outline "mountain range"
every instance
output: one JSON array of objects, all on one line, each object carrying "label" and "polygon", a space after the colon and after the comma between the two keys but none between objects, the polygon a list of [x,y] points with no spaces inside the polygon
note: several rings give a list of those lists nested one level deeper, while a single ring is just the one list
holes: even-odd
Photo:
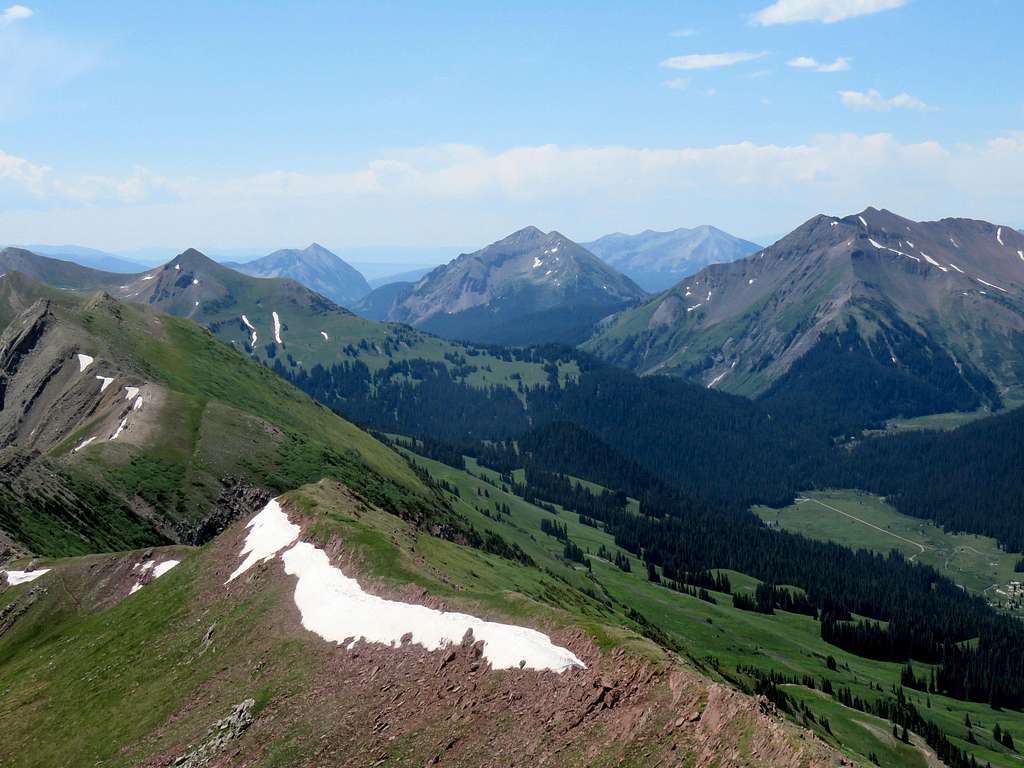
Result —
[{"label": "mountain range", "polygon": [[545,341],[573,343],[583,337],[595,321],[646,296],[637,285],[558,232],[545,233],[534,227],[526,227],[480,250],[460,256],[448,264],[435,269],[415,283],[397,288],[385,286],[370,294],[359,307],[369,316],[409,324],[443,336],[480,342],[518,344]]},{"label": "mountain range", "polygon": [[[825,765],[837,758],[835,750],[742,693],[709,678],[659,641],[644,617],[621,600],[594,593],[589,568],[563,555],[563,542],[537,526],[555,516],[489,481],[463,474],[437,481],[419,458],[374,439],[189,320],[100,293],[87,297],[65,294],[34,300],[0,334],[0,477],[0,547],[0,683],[5,693],[1,754],[14,765],[211,765],[241,757],[263,763],[355,765],[368,763],[480,765],[492,754],[568,768],[580,757],[617,761],[623,753],[714,760],[736,740],[753,735],[763,755],[744,765]],[[663,588],[648,581],[639,560],[620,552],[627,588],[655,598]],[[52,292],[19,272],[3,276],[25,295]],[[615,547],[612,537],[573,520],[566,531]],[[208,265],[187,252],[164,268],[170,274]],[[469,501],[488,496],[488,509]]]},{"label": "mountain range", "polygon": [[710,264],[731,262],[759,250],[759,245],[733,236],[715,227],[705,225],[690,229],[682,228],[665,232],[649,230],[633,235],[619,233],[609,234],[582,246],[633,280],[646,291],[657,292],[670,287],[684,277],[691,275]]},{"label": "mountain range", "polygon": [[[1018,387],[1024,238],[1002,226],[961,219],[917,223],[870,208],[848,217],[817,216],[776,244],[734,263],[714,265],[601,321],[583,350],[562,346],[481,346],[434,336],[421,327],[363,319],[290,278],[246,276],[189,249],[159,267],[127,275],[99,271],[14,248],[0,252],[0,615],[1,761],[17,766],[179,764],[191,768],[239,760],[257,764],[487,764],[496,749],[516,763],[816,766],[849,763],[970,767],[972,758],[1012,766],[1016,748],[999,733],[1024,728],[1024,680],[1013,660],[1024,641],[1009,586],[1024,534],[1019,518],[1021,410],[991,417]],[[510,284],[572,302],[553,282],[572,276],[589,290],[612,269],[558,234],[528,230],[439,269],[434,290],[405,296],[430,320],[453,298],[477,313],[503,301]],[[958,430],[871,436],[887,419],[953,411],[978,420]],[[971,534],[972,555],[914,544],[936,522]],[[631,356],[644,343],[652,357],[677,342],[670,365],[647,367]],[[595,292],[619,301],[637,287],[620,275]],[[829,505],[854,510],[850,531],[828,523]],[[897,526],[913,556],[890,555],[889,526]],[[808,521],[800,537],[778,529],[783,518]],[[511,316],[539,339],[535,312]],[[876,520],[868,535],[854,518]],[[849,489],[824,496],[807,488]]]},{"label": "mountain range", "polygon": [[711,265],[643,304],[607,320],[582,348],[639,373],[681,376],[709,387],[753,396],[818,387],[818,398],[840,390],[848,398],[851,386],[877,387],[877,381],[899,379],[949,406],[998,402],[999,392],[1024,384],[1024,238],[1013,229],[965,218],[916,223],[885,210],[870,209],[841,218],[821,215],[814,217],[775,244],[734,263]]}]

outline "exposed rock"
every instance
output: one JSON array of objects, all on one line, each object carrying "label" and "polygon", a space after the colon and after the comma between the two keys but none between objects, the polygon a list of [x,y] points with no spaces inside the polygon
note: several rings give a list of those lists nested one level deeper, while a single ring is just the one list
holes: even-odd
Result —
[{"label": "exposed rock", "polygon": [[208,730],[204,741],[189,752],[177,758],[172,765],[182,768],[198,768],[207,765],[233,741],[239,738],[254,722],[253,710],[256,703],[254,699],[249,698],[234,707],[228,716],[215,722]]}]

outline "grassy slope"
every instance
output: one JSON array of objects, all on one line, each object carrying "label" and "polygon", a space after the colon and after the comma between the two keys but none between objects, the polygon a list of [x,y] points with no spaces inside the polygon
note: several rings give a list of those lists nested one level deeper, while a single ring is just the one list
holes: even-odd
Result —
[{"label": "grassy slope", "polygon": [[[360,360],[373,372],[393,362],[422,359],[446,364],[454,370],[453,359],[460,356],[479,369],[467,375],[464,382],[476,386],[499,385],[515,387],[521,379],[525,385],[544,384],[546,377],[542,364],[503,360],[483,348],[445,340],[404,325],[369,320],[312,299],[310,292],[289,280],[251,278],[218,267],[217,277],[230,290],[232,302],[227,306],[201,304],[194,310],[187,295],[169,310],[175,315],[187,315],[211,329],[217,337],[240,350],[245,350],[251,334],[240,319],[243,312],[257,330],[258,340],[251,354],[259,360],[271,360],[271,354],[289,366],[289,356],[299,366],[309,369],[319,363],[327,366],[340,362]],[[274,344],[273,311],[278,313],[282,326],[282,345]]]},{"label": "grassy slope", "polygon": [[[0,765],[17,766],[137,765],[146,757],[191,740],[247,695],[275,707],[274,716],[290,723],[288,735],[263,764],[290,764],[317,749],[317,711],[299,711],[297,694],[308,686],[322,642],[307,632],[291,633],[281,627],[281,610],[291,610],[290,579],[262,581],[260,590],[233,590],[230,599],[222,584],[226,567],[238,554],[217,542],[186,555],[181,565],[115,606],[97,611],[78,608],[79,595],[87,591],[97,572],[92,566],[113,559],[107,555],[49,563],[58,569],[35,583],[48,589],[42,603],[31,610],[12,632],[0,638],[0,688],[4,693],[0,714]],[[586,626],[609,645],[626,646],[659,659],[660,651],[621,625],[628,623],[616,612],[569,586],[560,576],[429,536],[390,514],[358,504],[327,481],[293,491],[285,497],[312,522],[308,535],[324,542],[339,536],[361,575],[383,586],[419,585],[457,609],[553,628],[569,624]],[[214,649],[201,654],[203,634],[213,625]],[[0,606],[28,589],[25,585],[0,593]],[[181,716],[186,703],[194,707]]]},{"label": "grassy slope", "polygon": [[[908,557],[933,567],[941,573],[972,591],[985,594],[991,599],[999,597],[989,587],[1021,579],[1021,574],[1014,573],[1014,566],[1021,555],[1006,552],[991,538],[976,535],[947,533],[934,523],[902,515],[880,498],[860,491],[829,491],[804,494],[810,501],[801,502],[778,510],[762,507],[753,509],[761,518],[770,524],[820,540],[831,540],[852,548],[863,548],[884,552],[897,549]],[[851,519],[821,504],[832,507],[860,519],[863,523]]]},{"label": "grassy slope", "polygon": [[[819,681],[828,676],[835,688],[849,687],[854,695],[870,700],[887,695],[893,685],[899,685],[901,665],[864,659],[827,644],[820,638],[818,623],[808,617],[780,612],[770,616],[733,609],[730,596],[715,593],[716,605],[647,582],[643,564],[633,557],[630,574],[593,555],[602,544],[614,552],[617,548],[608,533],[579,523],[577,514],[563,510],[556,519],[566,524],[571,539],[589,553],[598,588],[620,605],[634,607],[681,646],[683,651],[712,674],[719,673],[742,684],[753,682],[735,671],[740,666],[750,666],[799,678],[806,674]],[[535,556],[541,550],[563,568],[582,572],[561,560],[561,542],[540,532],[540,519],[552,515],[459,470],[425,459],[416,459],[436,477],[458,486],[464,501],[460,508],[471,519],[475,507],[493,507],[495,501],[509,504],[513,514],[497,523],[477,512],[479,526],[491,526]],[[788,691],[808,703],[815,715],[829,718],[835,739],[813,725],[818,735],[863,760],[873,751],[884,766],[925,765],[920,750],[891,741],[891,724],[847,708],[817,692],[796,685]],[[1024,713],[1001,711],[940,696],[932,696],[930,709],[925,695],[908,690],[909,697],[926,717],[933,718],[962,749],[970,748],[982,764],[988,760],[995,766],[1019,765],[1018,757],[995,745],[990,732],[996,721],[1016,735],[1024,732]],[[743,574],[728,574],[739,591],[752,589],[757,581]],[[975,727],[976,747],[965,742],[964,716],[969,713]],[[838,669],[831,673],[824,662],[829,654],[838,660]],[[476,489],[487,487],[491,499],[479,498]],[[923,665],[914,665],[919,675],[928,669]]]},{"label": "grassy slope", "polygon": [[132,533],[138,521],[125,505],[138,499],[159,518],[167,518],[186,529],[205,516],[229,479],[240,479],[280,492],[327,476],[345,481],[380,505],[414,514],[444,514],[434,503],[433,495],[394,451],[319,404],[259,364],[220,342],[194,323],[107,299],[99,299],[62,311],[65,320],[83,325],[94,337],[100,356],[137,377],[163,386],[162,404],[151,403],[144,417],[158,421],[142,444],[99,442],[74,455],[70,449],[95,428],[91,422],[65,438],[50,453],[51,464],[78,488],[106,489],[110,494],[97,498],[97,516],[112,536],[83,543],[68,535],[55,510],[43,522],[36,521],[32,550],[43,555],[68,555],[161,541],[120,535],[120,528]]}]

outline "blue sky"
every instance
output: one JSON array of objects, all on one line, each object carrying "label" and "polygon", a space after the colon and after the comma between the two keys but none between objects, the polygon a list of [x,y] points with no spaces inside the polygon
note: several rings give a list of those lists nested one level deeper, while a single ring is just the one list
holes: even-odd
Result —
[{"label": "blue sky", "polygon": [[1024,61],[1019,39],[1024,7],[1018,0],[749,0],[745,2],[538,3],[89,3],[42,0],[7,6],[0,4],[0,242],[74,242],[117,251],[153,246],[217,249],[297,246],[315,240],[337,249],[360,245],[480,245],[530,223],[584,240],[609,232],[710,224],[762,241],[779,235],[818,212],[847,213],[875,204],[921,219],[963,214],[1024,227]]}]

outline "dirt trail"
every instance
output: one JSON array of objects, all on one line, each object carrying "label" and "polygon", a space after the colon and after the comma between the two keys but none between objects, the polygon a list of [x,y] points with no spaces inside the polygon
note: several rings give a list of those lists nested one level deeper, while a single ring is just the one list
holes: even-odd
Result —
[{"label": "dirt trail", "polygon": [[[878,526],[819,500],[807,497],[800,497],[796,502],[809,501],[817,504],[857,522],[897,539],[919,548],[920,552],[917,554],[922,554],[926,551],[927,547],[919,542],[901,536]],[[915,559],[918,555],[914,555],[911,560]]]}]

